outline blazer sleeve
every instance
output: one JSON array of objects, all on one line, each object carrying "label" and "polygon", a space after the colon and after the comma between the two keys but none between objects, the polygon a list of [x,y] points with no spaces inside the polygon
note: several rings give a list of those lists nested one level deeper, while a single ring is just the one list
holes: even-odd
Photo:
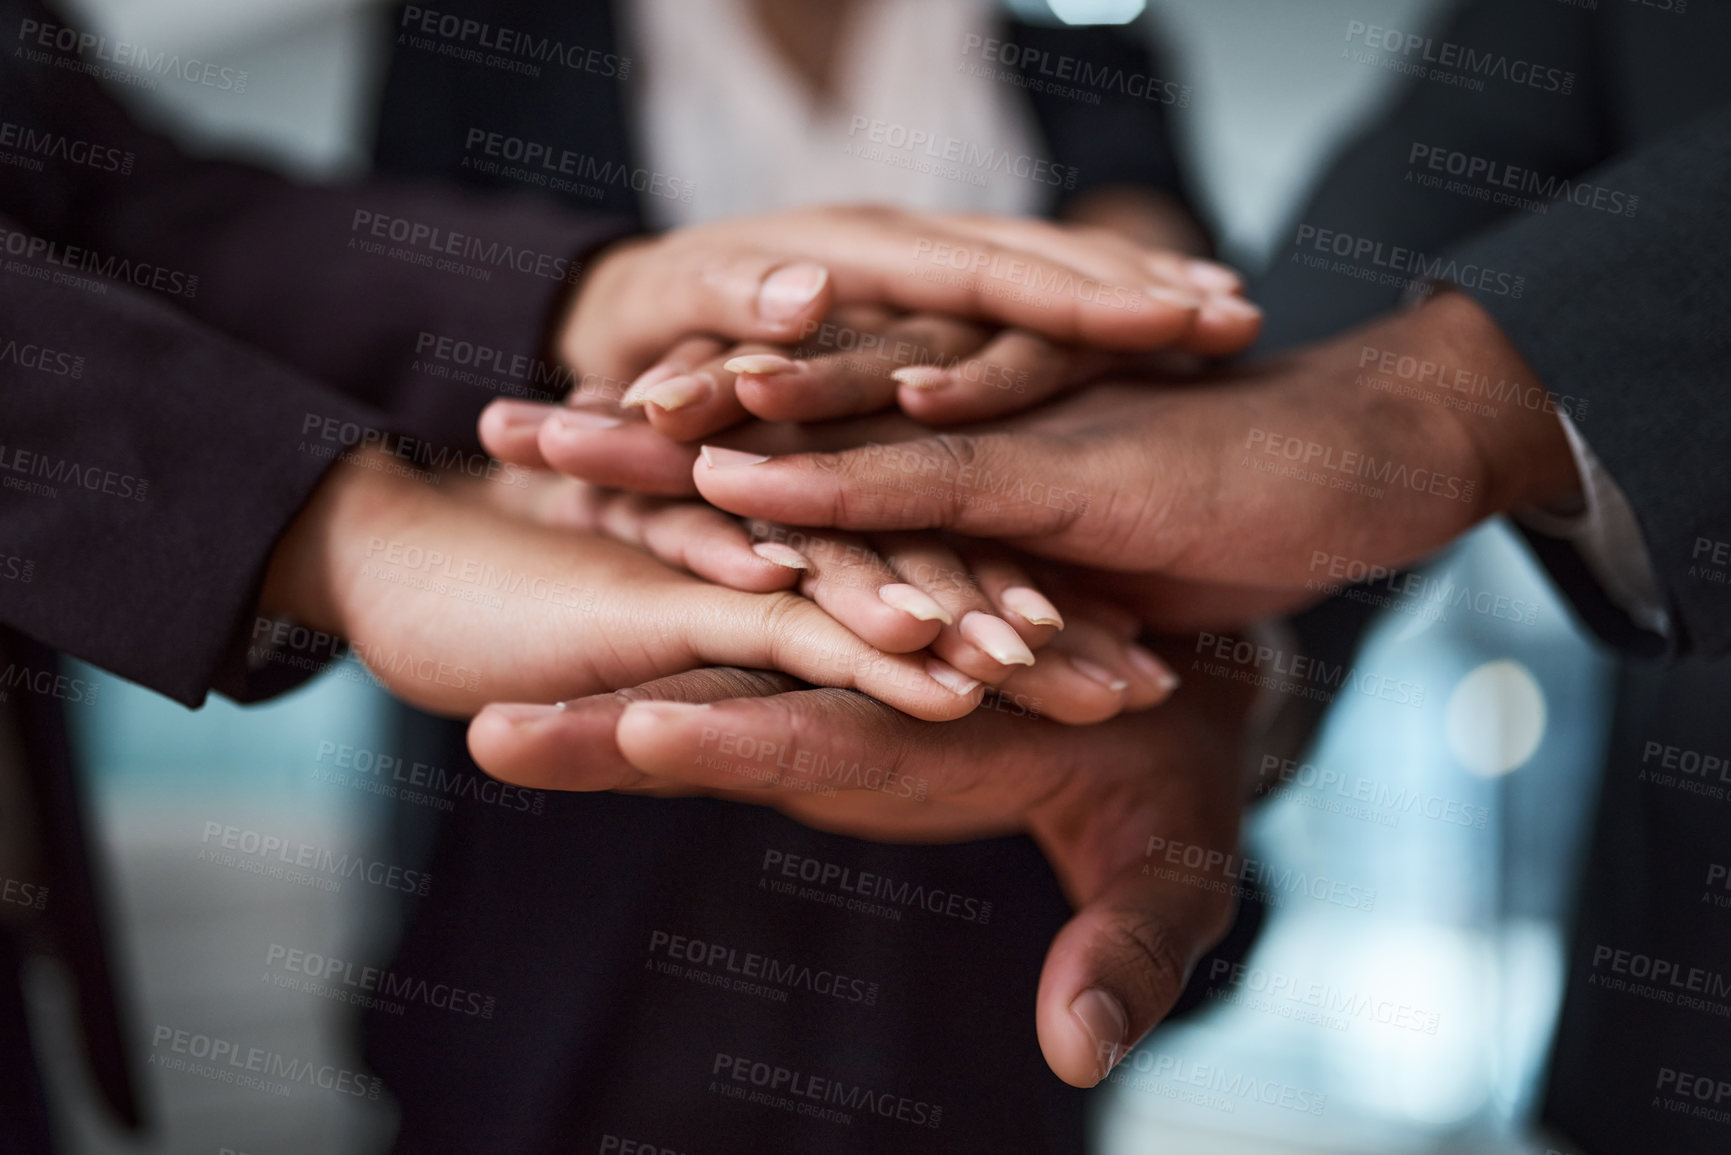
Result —
[{"label": "blazer sleeve", "polygon": [[1542,216],[1508,222],[1465,243],[1450,256],[1457,267],[1506,270],[1525,279],[1518,296],[1472,278],[1464,285],[1516,345],[1550,393],[1568,404],[1578,427],[1634,509],[1672,619],[1676,651],[1713,657],[1731,651],[1731,586],[1725,583],[1731,557],[1731,431],[1725,411],[1727,367],[1731,360],[1731,289],[1721,272],[1731,261],[1731,222],[1710,190],[1731,187],[1731,105],[1712,111],[1666,139],[1619,158],[1587,174],[1582,182],[1640,198],[1636,216],[1618,216],[1563,198]]}]

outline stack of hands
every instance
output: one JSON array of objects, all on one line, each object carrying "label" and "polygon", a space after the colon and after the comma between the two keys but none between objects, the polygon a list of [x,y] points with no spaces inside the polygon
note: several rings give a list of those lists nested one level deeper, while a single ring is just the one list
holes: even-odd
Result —
[{"label": "stack of hands", "polygon": [[[1053,1071],[1072,1084],[1090,1086],[1172,1007],[1194,962],[1226,932],[1234,902],[1217,869],[1147,869],[1150,840],[1229,854],[1254,787],[1241,767],[1256,692],[1240,681],[1190,673],[1197,631],[1226,635],[1320,599],[1318,557],[1356,567],[1407,565],[1497,512],[1567,505],[1580,486],[1560,423],[1537,407],[1486,421],[1448,407],[1440,370],[1398,395],[1358,383],[1367,363],[1389,356],[1532,383],[1534,376],[1478,305],[1451,291],[1340,339],[1272,361],[1216,365],[1253,342],[1261,320],[1232,271],[1097,230],[1020,220],[918,217],[882,209],[825,209],[695,228],[615,248],[594,264],[558,336],[561,356],[583,383],[561,407],[499,400],[481,418],[483,444],[528,482],[418,484],[362,457],[323,486],[273,557],[262,608],[351,639],[359,654],[429,650],[477,677],[426,680],[375,662],[390,690],[424,709],[472,718],[470,749],[492,775],[533,788],[712,795],[774,806],[815,827],[879,840],[948,841],[1026,832],[1041,846],[1078,912],[1052,944],[1038,991],[1038,1037]],[[502,575],[496,600],[450,596],[474,572]],[[430,565],[432,581],[381,580],[381,567]],[[869,768],[842,782],[824,772],[836,764]]]}]

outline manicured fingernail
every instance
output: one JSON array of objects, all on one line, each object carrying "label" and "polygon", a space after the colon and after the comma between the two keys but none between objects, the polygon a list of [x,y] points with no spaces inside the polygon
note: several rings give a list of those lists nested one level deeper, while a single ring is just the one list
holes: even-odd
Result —
[{"label": "manicured fingernail", "polygon": [[1142,674],[1153,682],[1162,692],[1170,693],[1180,685],[1180,678],[1169,666],[1151,651],[1139,645],[1133,644],[1126,647],[1127,660]]},{"label": "manicured fingernail", "polygon": [[1147,296],[1161,303],[1185,309],[1197,309],[1201,300],[1193,294],[1164,285],[1152,285],[1145,290]]},{"label": "manicured fingernail", "polygon": [[909,615],[920,621],[938,621],[946,625],[953,624],[953,617],[939,603],[917,587],[900,583],[886,585],[879,588],[878,595],[881,601],[893,608]]},{"label": "manicured fingernail", "polygon": [[710,709],[710,703],[687,703],[663,701],[633,702],[626,707],[625,714],[636,714],[649,717],[653,722],[675,724],[689,717],[694,713]]},{"label": "manicured fingernail", "polygon": [[624,424],[620,419],[590,410],[574,409],[560,409],[555,412],[554,419],[561,427],[573,431],[591,431],[615,428]]},{"label": "manicured fingernail", "polygon": [[489,409],[495,415],[494,420],[501,422],[508,428],[514,430],[529,426],[538,426],[555,411],[548,405],[506,400],[493,402]]},{"label": "manicured fingernail", "polygon": [[1085,676],[1114,692],[1121,692],[1129,688],[1130,682],[1103,666],[1081,657],[1071,656],[1070,661],[1074,668]]},{"label": "manicured fingernail", "polygon": [[784,568],[801,571],[807,571],[812,567],[806,557],[785,544],[773,542],[761,542],[752,546],[753,552],[762,559]]},{"label": "manicured fingernail", "polygon": [[1225,295],[1209,296],[1203,305],[1202,311],[1205,316],[1220,316],[1233,320],[1244,320],[1262,317],[1262,310],[1253,303],[1237,296]]},{"label": "manicured fingernail", "polygon": [[1233,269],[1211,261],[1191,260],[1186,263],[1186,271],[1190,280],[1199,290],[1209,294],[1230,294],[1242,288],[1242,279]]},{"label": "manicured fingernail", "polygon": [[926,672],[932,679],[959,696],[967,696],[982,684],[978,680],[970,678],[958,670],[936,658],[928,658],[926,664]]},{"label": "manicured fingernail", "polygon": [[952,378],[948,371],[930,366],[909,366],[898,369],[891,373],[892,379],[903,385],[924,392],[934,392],[947,387],[952,383]]},{"label": "manicured fingernail", "polygon": [[972,611],[965,615],[960,624],[960,632],[964,638],[982,650],[1000,664],[1033,666],[1036,658],[1013,628],[1003,619],[978,611]]},{"label": "manicured fingernail", "polygon": [[1032,624],[1063,629],[1064,623],[1061,614],[1051,602],[1037,591],[1026,587],[1012,587],[1005,590],[999,599],[1002,606]]},{"label": "manicured fingernail", "polygon": [[759,315],[765,320],[777,322],[790,320],[804,312],[819,295],[828,281],[829,273],[823,266],[809,263],[798,263],[779,268],[765,279],[759,290],[757,301]]},{"label": "manicured fingernail", "polygon": [[738,374],[762,375],[766,376],[796,372],[803,368],[802,363],[785,357],[771,354],[753,354],[736,357],[724,363],[725,370]]},{"label": "manicured fingernail", "polygon": [[520,703],[491,704],[486,708],[489,713],[519,727],[535,725],[563,712],[563,704],[547,705]]},{"label": "manicured fingernail", "polygon": [[701,447],[701,452],[709,469],[722,470],[764,463],[772,459],[768,456],[755,454],[719,447],[705,445]]},{"label": "manicured fingernail", "polygon": [[710,396],[715,388],[715,379],[707,372],[674,377],[653,385],[644,391],[641,401],[655,405],[665,411],[675,411]]},{"label": "manicured fingernail", "polygon": [[1081,1024],[1095,1045],[1099,1077],[1104,1078],[1124,1053],[1128,1029],[1128,1019],[1122,1006],[1115,997],[1097,988],[1092,988],[1085,991],[1072,1002],[1069,1009]]}]

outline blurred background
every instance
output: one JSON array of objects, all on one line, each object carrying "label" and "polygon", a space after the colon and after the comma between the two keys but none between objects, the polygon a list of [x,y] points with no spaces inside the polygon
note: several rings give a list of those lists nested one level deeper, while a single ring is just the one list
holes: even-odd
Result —
[{"label": "blurred background", "polygon": [[[1420,599],[1385,610],[1362,665],[1425,687],[1424,710],[1349,694],[1286,790],[1255,817],[1247,853],[1274,866],[1374,891],[1372,909],[1350,909],[1290,893],[1275,909],[1243,974],[1198,1014],[1148,1040],[1097,1096],[1094,1149],[1104,1155],[1266,1152],[1509,1152],[1547,1149],[1527,1131],[1561,987],[1562,942],[1576,857],[1595,791],[1611,667],[1577,629],[1511,532],[1494,524],[1427,566]],[[147,1035],[163,1025],[352,1068],[360,1066],[352,1009],[312,991],[282,986],[281,952],[300,949],[361,964],[387,957],[397,917],[385,891],[350,880],[334,893],[242,871],[211,854],[210,823],[346,852],[383,855],[395,806],[332,770],[334,749],[383,750],[383,696],[348,662],[288,698],[244,711],[218,699],[194,713],[92,670],[104,691],[73,722],[93,795],[136,1024]],[[1287,223],[1338,143],[1381,106],[1397,78],[1339,58],[1340,29],[1353,19],[1410,29],[1435,23],[1440,0],[1150,0],[1054,1],[1063,14],[1149,21],[1192,100],[1175,111],[1183,150],[1232,263],[1255,270],[1281,248]],[[79,0],[69,6],[85,24],[110,36],[214,59],[250,75],[241,95],[182,83],[123,93],[136,110],[198,152],[248,156],[313,180],[364,174],[390,16],[375,0]],[[390,1104],[328,1093],[263,1094],[161,1068],[142,1050],[136,1061],[160,1122],[151,1152],[366,1153],[386,1149],[393,1126]],[[66,1042],[51,1042],[48,1073],[63,1128],[78,1152],[136,1151],[105,1129]],[[50,1041],[69,1037],[65,982],[45,963],[32,977],[37,1029]],[[1493,592],[1531,608],[1512,622],[1457,603],[1460,590]],[[1014,0],[1023,14],[1045,0]]]}]

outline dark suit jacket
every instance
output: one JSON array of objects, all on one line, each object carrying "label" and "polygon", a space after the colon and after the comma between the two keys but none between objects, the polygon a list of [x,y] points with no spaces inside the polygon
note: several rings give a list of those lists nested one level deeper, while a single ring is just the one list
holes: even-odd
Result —
[{"label": "dark suit jacket", "polygon": [[[1699,1076],[1731,1074],[1731,926],[1712,867],[1725,864],[1731,765],[1731,662],[1709,660],[1731,651],[1731,587],[1711,551],[1731,539],[1731,429],[1723,409],[1731,348],[1731,288],[1722,274],[1731,254],[1723,191],[1731,187],[1731,9],[1719,4],[1601,3],[1595,12],[1558,4],[1482,0],[1465,5],[1446,29],[1420,32],[1422,43],[1363,62],[1423,67],[1396,107],[1348,148],[1300,216],[1259,290],[1270,316],[1267,344],[1289,344],[1333,333],[1398,305],[1402,289],[1363,278],[1454,280],[1487,308],[1552,393],[1575,409],[1577,426],[1632,503],[1676,631],[1667,642],[1641,631],[1600,591],[1571,546],[1530,534],[1535,551],[1599,636],[1636,654],[1686,654],[1682,665],[1629,664],[1622,674],[1589,859],[1580,886],[1566,993],[1544,1106],[1545,1121],[1592,1155],[1705,1155],[1731,1147],[1720,1106],[1694,1098]],[[1482,91],[1457,82],[1471,74],[1484,78]],[[1581,766],[1583,790],[1593,784],[1593,767]],[[1487,71],[1468,73],[1466,52]]]}]

